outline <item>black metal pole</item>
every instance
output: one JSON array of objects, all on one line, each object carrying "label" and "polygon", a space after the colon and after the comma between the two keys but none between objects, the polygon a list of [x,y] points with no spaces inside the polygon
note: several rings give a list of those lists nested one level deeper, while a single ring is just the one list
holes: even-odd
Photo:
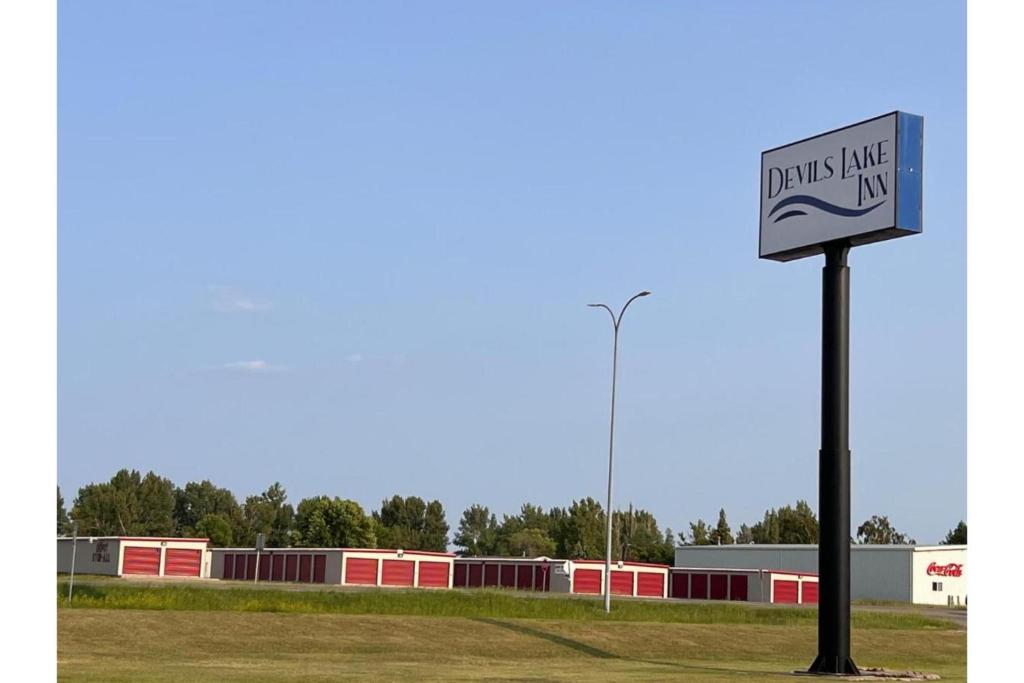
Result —
[{"label": "black metal pole", "polygon": [[849,438],[849,271],[847,257],[850,247],[847,243],[825,244],[826,263],[823,272],[822,338],[821,449],[819,453],[819,516],[820,520],[819,573],[818,656],[808,671],[823,674],[859,674],[858,669],[850,656],[850,461]]}]

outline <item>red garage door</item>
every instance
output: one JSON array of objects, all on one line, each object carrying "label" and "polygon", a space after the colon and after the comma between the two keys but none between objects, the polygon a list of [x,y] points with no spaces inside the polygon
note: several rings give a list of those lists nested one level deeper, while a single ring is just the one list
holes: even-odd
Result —
[{"label": "red garage door", "polygon": [[773,583],[773,602],[778,603],[797,603],[798,591],[798,585],[797,581],[783,580],[775,580]]},{"label": "red garage door", "polygon": [[285,578],[286,581],[296,581],[297,577],[298,556],[293,554],[286,555]]},{"label": "red garage door", "polygon": [[414,582],[414,576],[415,562],[402,560],[389,560],[385,559],[383,562],[381,581],[382,585],[393,586],[413,586]]},{"label": "red garage door", "polygon": [[601,571],[588,569],[575,569],[573,573],[573,592],[585,594],[601,594]]},{"label": "red garage door", "polygon": [[713,574],[710,578],[710,598],[713,600],[724,600],[727,598],[728,584],[728,576],[721,574]]},{"label": "red garage door", "polygon": [[686,573],[673,573],[671,583],[671,597],[675,598],[684,599],[689,598],[689,575]]},{"label": "red garage door", "polygon": [[693,599],[707,599],[708,595],[707,591],[708,587],[708,574],[703,574],[693,573],[691,577],[690,597]]},{"label": "red garage door", "polygon": [[284,573],[284,564],[285,556],[276,554],[271,556],[271,581],[282,581]]},{"label": "red garage door", "polygon": [[454,568],[453,587],[464,587],[467,585],[468,573],[467,565],[460,563],[455,563]]},{"label": "red garage door", "polygon": [[447,588],[449,576],[449,564],[445,562],[421,561],[419,564],[419,586],[426,587]]},{"label": "red garage door", "polygon": [[177,549],[166,549],[164,574],[170,576],[182,576],[199,577],[201,573],[201,550]]},{"label": "red garage door", "polygon": [[122,574],[147,575],[159,576],[159,571],[161,548],[155,548],[135,547],[129,546],[125,547],[122,570]]},{"label": "red garage door", "polygon": [[271,564],[272,562],[270,553],[263,553],[259,555],[258,568],[258,579],[261,581],[266,581],[270,579]]},{"label": "red garage door", "polygon": [[730,575],[730,600],[739,601],[748,601],[748,575]]},{"label": "red garage door", "polygon": [[237,580],[243,580],[250,577],[246,576],[246,554],[235,554],[235,565],[234,578]]},{"label": "red garage door", "polygon": [[346,558],[345,563],[345,582],[349,584],[376,585],[377,581],[377,559]]},{"label": "red garage door", "polygon": [[622,570],[612,570],[611,575],[611,591],[613,595],[633,595],[633,572]]},{"label": "red garage door", "polygon": [[480,587],[482,584],[482,565],[478,564],[469,565],[468,574],[468,587]]},{"label": "red garage door", "polygon": [[501,565],[500,578],[500,587],[515,588],[515,573],[516,569],[515,565],[506,564]]},{"label": "red garage door", "polygon": [[484,586],[498,586],[498,573],[499,567],[495,564],[489,564],[484,566]]},{"label": "red garage door", "polygon": [[298,581],[307,583],[311,581],[311,572],[312,556],[307,554],[299,555],[299,562]]},{"label": "red garage door", "polygon": [[818,601],[818,583],[805,581],[801,582],[802,598],[802,602],[805,603],[816,604]]},{"label": "red garage door", "polygon": [[647,572],[637,572],[637,595],[647,597],[662,597],[664,593],[664,577],[661,573]]},{"label": "red garage door", "polygon": [[222,579],[233,579],[234,573],[234,555],[229,553],[223,555],[223,568]]},{"label": "red garage door", "polygon": [[534,567],[530,565],[519,565],[516,583],[517,589],[524,590],[531,590],[533,586],[533,573]]},{"label": "red garage door", "polygon": [[326,555],[315,555],[313,562],[313,583],[325,583]]}]

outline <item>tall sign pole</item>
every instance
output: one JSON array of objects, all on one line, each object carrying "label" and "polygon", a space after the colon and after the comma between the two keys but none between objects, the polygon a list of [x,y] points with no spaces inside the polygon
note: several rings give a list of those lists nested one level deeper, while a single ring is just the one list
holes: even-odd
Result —
[{"label": "tall sign pole", "polygon": [[847,264],[848,244],[841,242],[824,245],[826,262],[823,270],[822,307],[821,432],[821,448],[819,452],[819,653],[810,670],[815,672],[855,674],[859,672],[850,655],[850,488],[849,409],[849,323],[850,277]]},{"label": "tall sign pole", "polygon": [[852,658],[850,646],[850,544],[851,456],[849,438],[849,328],[850,275],[847,260],[851,247],[922,232],[922,198],[923,118],[914,115],[895,112],[764,152],[762,158],[759,256],[783,262],[824,253],[825,257],[822,285],[821,447],[819,453],[819,578],[818,653],[808,672],[829,675],[854,675],[860,673]]}]

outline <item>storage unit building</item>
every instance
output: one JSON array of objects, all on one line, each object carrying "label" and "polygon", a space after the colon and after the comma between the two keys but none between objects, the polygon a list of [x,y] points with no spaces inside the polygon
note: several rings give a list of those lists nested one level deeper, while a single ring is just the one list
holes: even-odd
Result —
[{"label": "storage unit building", "polygon": [[72,553],[74,543],[72,538],[60,536],[57,540],[57,572],[70,573],[73,555],[75,573],[119,576],[170,577],[188,577],[201,578],[210,576],[211,556],[208,547],[208,539],[198,539],[112,536],[108,537],[77,537],[77,549]]},{"label": "storage unit building", "polygon": [[718,569],[709,569],[705,567],[673,567],[670,571],[669,597],[676,599],[718,600],[804,604],[817,603],[817,574],[809,573],[788,572],[779,570],[722,568]]},{"label": "storage unit building", "polygon": [[450,588],[453,574],[452,567],[454,554],[433,552],[378,549],[330,548],[269,548],[258,554],[254,548],[224,548],[212,550],[211,575],[215,578],[233,580],[331,584],[335,585],[397,587]]},{"label": "storage unit building", "polygon": [[[938,605],[967,605],[967,590],[965,571],[967,546],[868,545],[851,545],[851,599],[889,600]],[[680,567],[715,569],[779,570],[814,575],[818,570],[817,545],[764,545],[751,544],[720,546],[683,546],[676,549],[675,566]]]},{"label": "storage unit building", "polygon": [[533,558],[493,557],[454,558],[454,574],[452,586],[458,588],[499,587],[519,590],[543,592],[555,591],[568,592],[566,561],[553,559],[541,556]]},{"label": "storage unit building", "polygon": [[389,587],[452,588],[454,553],[447,553],[412,550],[364,549],[343,549],[341,581],[342,585],[367,585]]},{"label": "storage unit building", "polygon": [[214,548],[212,553],[210,578],[245,581],[273,581],[305,583],[340,583],[341,549],[267,549],[257,555],[255,548]]},{"label": "storage unit building", "polygon": [[[636,597],[665,598],[668,594],[669,565],[635,562],[620,562],[611,564],[611,595]],[[603,595],[605,564],[604,560],[569,560],[570,580],[569,591],[574,594],[588,594]]]}]

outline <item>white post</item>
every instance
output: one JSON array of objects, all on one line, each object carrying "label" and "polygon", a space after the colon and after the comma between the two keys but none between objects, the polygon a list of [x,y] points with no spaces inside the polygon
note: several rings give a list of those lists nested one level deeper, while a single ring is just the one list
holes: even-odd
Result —
[{"label": "white post", "polygon": [[78,527],[77,522],[73,524],[72,532],[73,530],[72,541],[72,556],[70,576],[68,591],[68,604],[70,605],[72,601],[75,565],[76,561],[77,539],[77,533]]}]

